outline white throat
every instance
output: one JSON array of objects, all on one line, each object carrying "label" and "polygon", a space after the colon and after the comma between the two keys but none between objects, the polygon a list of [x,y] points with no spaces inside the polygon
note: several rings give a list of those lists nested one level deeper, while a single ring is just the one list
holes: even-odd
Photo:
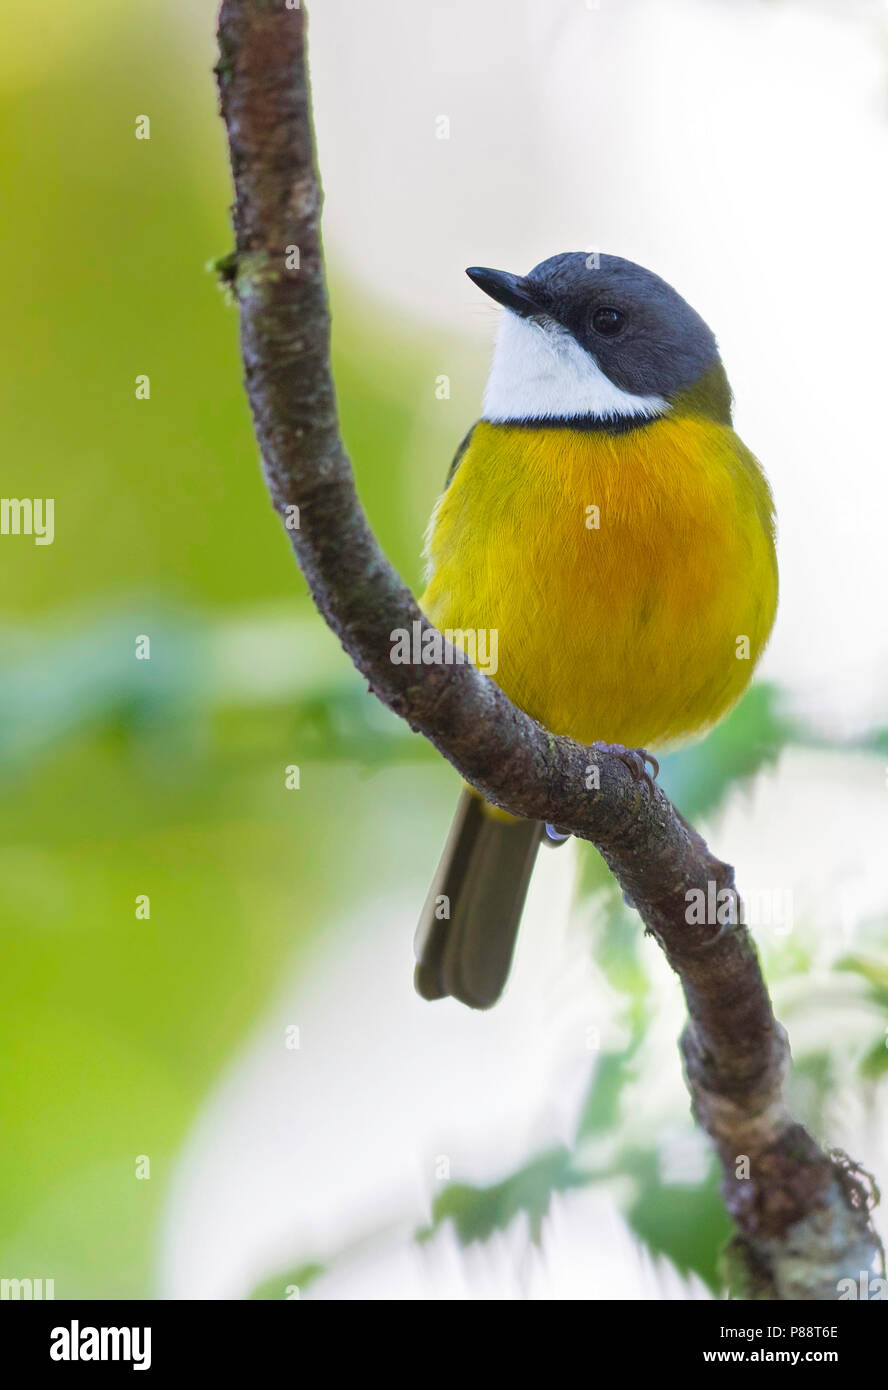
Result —
[{"label": "white throat", "polygon": [[552,320],[525,319],[506,309],[499,329],[492,363],[483,398],[483,419],[494,423],[522,419],[568,418],[580,416],[610,418],[640,415],[650,417],[669,410],[668,402],[658,395],[638,396],[621,390],[602,371],[592,356],[584,350],[566,330]]}]

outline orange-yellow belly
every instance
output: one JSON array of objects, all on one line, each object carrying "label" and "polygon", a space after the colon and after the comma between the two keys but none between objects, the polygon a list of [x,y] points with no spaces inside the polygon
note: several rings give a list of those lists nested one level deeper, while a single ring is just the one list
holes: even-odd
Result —
[{"label": "orange-yellow belly", "polygon": [[729,427],[698,416],[670,416],[627,434],[479,424],[433,519],[428,547],[430,578],[420,606],[438,629],[495,629],[497,666],[494,678],[512,700],[553,731],[588,743],[598,739],[654,749],[702,732],[724,714],[746,687],[770,632],[776,608],[777,580],[770,491],[755,459]]}]

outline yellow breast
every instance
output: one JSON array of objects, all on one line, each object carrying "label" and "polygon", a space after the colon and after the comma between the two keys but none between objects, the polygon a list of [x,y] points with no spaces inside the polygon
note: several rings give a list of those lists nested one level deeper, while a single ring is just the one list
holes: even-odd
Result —
[{"label": "yellow breast", "polygon": [[626,434],[479,423],[432,520],[428,549],[431,576],[420,606],[438,629],[496,630],[498,666],[494,678],[511,699],[557,734],[656,749],[701,732],[721,717],[742,693],[771,630],[778,598],[771,495],[759,465],[730,427],[696,415],[671,415]]}]

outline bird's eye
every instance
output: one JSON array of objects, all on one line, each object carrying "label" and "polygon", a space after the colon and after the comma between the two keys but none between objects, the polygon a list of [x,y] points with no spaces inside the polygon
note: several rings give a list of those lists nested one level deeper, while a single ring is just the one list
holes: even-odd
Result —
[{"label": "bird's eye", "polygon": [[612,337],[619,333],[625,324],[625,315],[617,309],[607,306],[602,306],[595,311],[592,318],[592,326],[597,333],[606,337]]}]

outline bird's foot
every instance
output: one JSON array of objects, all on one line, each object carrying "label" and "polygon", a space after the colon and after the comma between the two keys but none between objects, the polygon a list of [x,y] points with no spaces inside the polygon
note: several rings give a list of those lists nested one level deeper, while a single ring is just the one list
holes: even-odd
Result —
[{"label": "bird's foot", "polygon": [[[659,764],[657,759],[644,749],[629,749],[619,744],[601,745],[614,753],[627,768],[635,781],[643,783],[649,792],[653,792],[655,780],[659,773]],[[650,764],[651,772],[647,771]]]},{"label": "bird's foot", "polygon": [[568,833],[559,831],[551,823],[546,823],[544,828],[543,843],[553,849],[559,848],[563,844],[572,837]]}]

